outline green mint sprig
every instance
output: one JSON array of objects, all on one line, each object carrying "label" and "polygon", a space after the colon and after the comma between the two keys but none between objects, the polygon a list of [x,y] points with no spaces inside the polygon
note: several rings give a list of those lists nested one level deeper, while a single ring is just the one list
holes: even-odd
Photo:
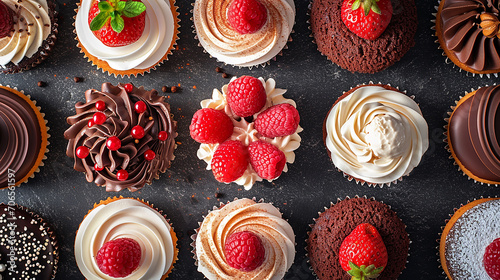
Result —
[{"label": "green mint sprig", "polygon": [[144,3],[130,0],[126,1],[114,0],[110,0],[108,1],[102,1],[98,3],[98,7],[100,11],[98,15],[92,20],[90,24],[90,28],[92,31],[96,31],[102,28],[111,17],[110,23],[112,28],[115,32],[120,33],[124,28],[124,23],[123,16],[131,18],[138,16],[146,10],[146,7]]}]

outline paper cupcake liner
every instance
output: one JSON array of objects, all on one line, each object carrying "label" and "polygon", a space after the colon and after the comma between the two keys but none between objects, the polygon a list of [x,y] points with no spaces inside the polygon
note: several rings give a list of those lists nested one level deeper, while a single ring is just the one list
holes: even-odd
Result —
[{"label": "paper cupcake liner", "polygon": [[[49,152],[48,146],[51,144],[48,140],[51,136],[48,132],[50,129],[48,125],[48,121],[45,118],[45,114],[41,112],[41,107],[36,105],[36,100],[32,100],[31,96],[25,94],[23,90],[18,90],[17,87],[12,87],[8,85],[4,86],[0,83],[0,87],[4,87],[8,89],[14,90],[16,94],[25,100],[30,105],[37,117],[38,123],[40,127],[41,131],[41,146],[39,154],[35,163],[27,175],[20,180],[15,182],[15,186],[18,187],[23,183],[27,183],[29,179],[35,178],[35,174],[40,172],[40,167],[44,166],[44,162],[47,158],[46,154]],[[5,189],[9,187],[5,187],[0,189]]]},{"label": "paper cupcake liner", "polygon": [[[21,211],[23,211],[30,215],[40,226],[40,227],[46,231],[48,239],[49,239],[51,244],[54,249],[51,253],[54,257],[52,275],[51,273],[50,279],[55,279],[58,267],[59,257],[59,245],[55,233],[41,216],[27,208],[16,203],[15,206],[8,206],[9,207],[14,207]],[[7,205],[1,202],[0,207],[8,207]],[[5,259],[2,259],[2,263],[6,261]],[[24,229],[18,229],[21,231]]]},{"label": "paper cupcake liner", "polygon": [[[156,70],[156,68],[168,60],[168,56],[172,54],[174,49],[177,45],[177,40],[179,40],[179,33],[180,23],[178,8],[175,4],[177,2],[174,0],[170,0],[170,7],[174,20],[174,32],[171,44],[168,50],[160,60],[154,65],[148,68],[144,69],[138,69],[134,68],[129,70],[116,70],[110,67],[107,62],[96,57],[90,54],[81,43],[79,39],[75,29],[72,30],[75,36],[75,40],[77,41],[77,47],[80,48],[80,53],[83,53],[88,62],[90,62],[104,73],[108,72],[108,76],[114,75],[115,79],[119,76],[123,78],[125,76],[130,78],[132,76],[136,77],[140,75],[144,76],[145,73],[150,73],[151,70]],[[76,15],[80,7],[82,0],[80,2],[76,3],[77,7],[74,11],[75,11],[75,15],[73,17],[73,27],[75,27]]]},{"label": "paper cupcake liner", "polygon": [[[310,229],[310,230],[306,232],[307,236],[308,237],[304,240],[306,245],[304,248],[306,252],[306,257],[309,269],[315,278],[316,280],[320,280],[310,263],[309,255],[308,250],[308,242],[311,231],[314,228],[317,218],[313,218],[313,223],[308,225]],[[348,200],[352,198],[350,196],[346,196],[344,199],[339,198],[338,197],[336,202],[330,202],[330,206],[328,207],[324,207],[324,208],[323,212],[318,212],[318,219],[322,213],[332,207],[336,204],[344,200]],[[360,197],[359,195],[355,195],[354,198],[363,198],[367,199],[371,201],[377,201],[373,196],[369,198],[365,195]],[[392,210],[397,216],[397,212],[394,211],[390,205],[386,204],[382,201],[378,201],[384,204],[388,206],[388,208]],[[410,235],[407,233],[409,240],[409,245],[413,244],[410,238]],[[410,252],[411,246],[409,246],[408,249],[408,253],[407,257],[410,257]],[[401,270],[400,274],[400,276],[405,269],[406,269],[406,264],[405,267]],[[406,261],[407,265],[409,263],[408,258]],[[399,217],[398,215],[399,220],[404,223]],[[405,227],[406,229],[406,225],[405,223]]]}]

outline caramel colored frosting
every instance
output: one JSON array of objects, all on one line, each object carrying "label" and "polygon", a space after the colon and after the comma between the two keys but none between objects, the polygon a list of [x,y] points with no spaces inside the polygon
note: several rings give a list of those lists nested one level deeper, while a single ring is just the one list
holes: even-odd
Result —
[{"label": "caramel colored frosting", "polygon": [[[499,15],[499,0],[443,0],[444,4],[439,19],[442,23],[442,36],[447,49],[451,50],[462,64],[476,71],[487,71],[500,69],[500,39],[495,35],[489,35],[491,26],[481,19],[482,14],[487,13],[496,17]],[[482,33],[486,30],[486,34]]]},{"label": "caramel colored frosting", "polygon": [[[291,266],[294,260],[295,252],[295,237],[292,227],[283,219],[279,210],[269,203],[258,203],[249,199],[239,199],[225,205],[221,208],[210,212],[205,218],[196,237],[195,250],[198,263],[198,271],[202,272],[207,279],[257,279],[262,280],[267,279],[282,280],[286,272]],[[250,231],[259,237],[265,249],[265,258],[262,264],[254,270],[247,272],[233,268],[226,263],[224,252],[225,241],[231,234],[243,231]]]},{"label": "caramel colored frosting", "polygon": [[[64,133],[65,138],[69,140],[66,154],[75,159],[74,169],[86,173],[86,179],[90,182],[94,181],[99,186],[105,186],[107,191],[120,191],[127,188],[131,191],[135,191],[152,182],[153,178],[158,178],[160,172],[164,173],[170,166],[171,162],[174,158],[175,140],[177,123],[171,117],[169,104],[165,102],[165,96],[159,96],[156,90],[146,91],[143,87],[135,88],[128,94],[121,83],[117,87],[109,83],[104,83],[100,91],[93,89],[85,91],[86,103],[79,102],[75,105],[76,115],[67,118],[67,122],[72,126]],[[101,125],[88,126],[88,122],[92,119],[94,113],[98,112],[95,105],[99,101],[104,101],[106,108],[103,112],[107,117],[105,122]],[[114,135],[121,140],[121,148],[116,151],[109,150],[106,145],[106,140]],[[145,136],[137,140],[132,137],[131,128],[138,125],[144,128]],[[76,156],[76,149],[81,146],[87,146],[90,150],[90,154],[82,160]],[[134,104],[139,101],[143,101],[147,107],[146,112],[138,114],[134,109]],[[121,169],[126,170],[129,174],[127,179],[123,181],[117,180],[116,172]],[[150,161],[144,160],[144,152],[150,149],[155,153],[156,157]],[[159,131],[167,131],[168,137],[164,142],[158,139]],[[94,165],[105,168],[100,171],[95,170]]]}]

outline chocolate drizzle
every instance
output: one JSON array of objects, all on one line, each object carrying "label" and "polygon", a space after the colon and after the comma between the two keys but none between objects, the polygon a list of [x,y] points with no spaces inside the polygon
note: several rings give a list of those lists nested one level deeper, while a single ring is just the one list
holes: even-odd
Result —
[{"label": "chocolate drizzle", "polygon": [[[175,141],[177,124],[171,117],[169,104],[164,101],[166,97],[160,96],[156,90],[146,91],[143,87],[135,88],[128,94],[121,83],[116,87],[108,83],[104,83],[100,91],[92,89],[85,91],[86,103],[79,102],[75,105],[76,115],[67,118],[67,122],[72,126],[63,134],[69,141],[66,154],[70,157],[75,158],[74,170],[85,172],[87,181],[93,181],[99,186],[105,185],[107,191],[120,191],[127,188],[131,191],[135,191],[143,187],[146,183],[151,184],[152,180],[159,177],[159,172],[165,173],[174,158]],[[95,103],[102,100],[106,105],[106,109],[102,111],[106,116],[106,121],[102,124],[95,124],[89,128],[88,123],[97,111]],[[114,135],[121,140],[121,148],[115,151],[109,150],[106,145],[106,140]],[[144,127],[145,136],[137,141],[131,134],[131,128],[137,125]],[[83,159],[76,157],[76,149],[82,145],[90,149],[90,155]],[[134,109],[134,104],[138,101],[143,101],[148,109],[143,113],[137,113]],[[127,179],[123,181],[117,179],[117,170],[126,170],[129,174]],[[150,149],[157,155],[151,162],[144,159],[144,153]],[[168,138],[164,141],[158,139],[158,134],[161,130],[168,132]],[[100,171],[94,169],[95,164],[104,168]]]}]

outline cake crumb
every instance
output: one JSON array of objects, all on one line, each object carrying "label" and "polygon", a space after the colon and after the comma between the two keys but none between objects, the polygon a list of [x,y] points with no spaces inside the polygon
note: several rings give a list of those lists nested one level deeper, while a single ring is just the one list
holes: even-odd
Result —
[{"label": "cake crumb", "polygon": [[48,84],[46,82],[42,81],[38,81],[37,86],[40,87],[44,87]]}]

